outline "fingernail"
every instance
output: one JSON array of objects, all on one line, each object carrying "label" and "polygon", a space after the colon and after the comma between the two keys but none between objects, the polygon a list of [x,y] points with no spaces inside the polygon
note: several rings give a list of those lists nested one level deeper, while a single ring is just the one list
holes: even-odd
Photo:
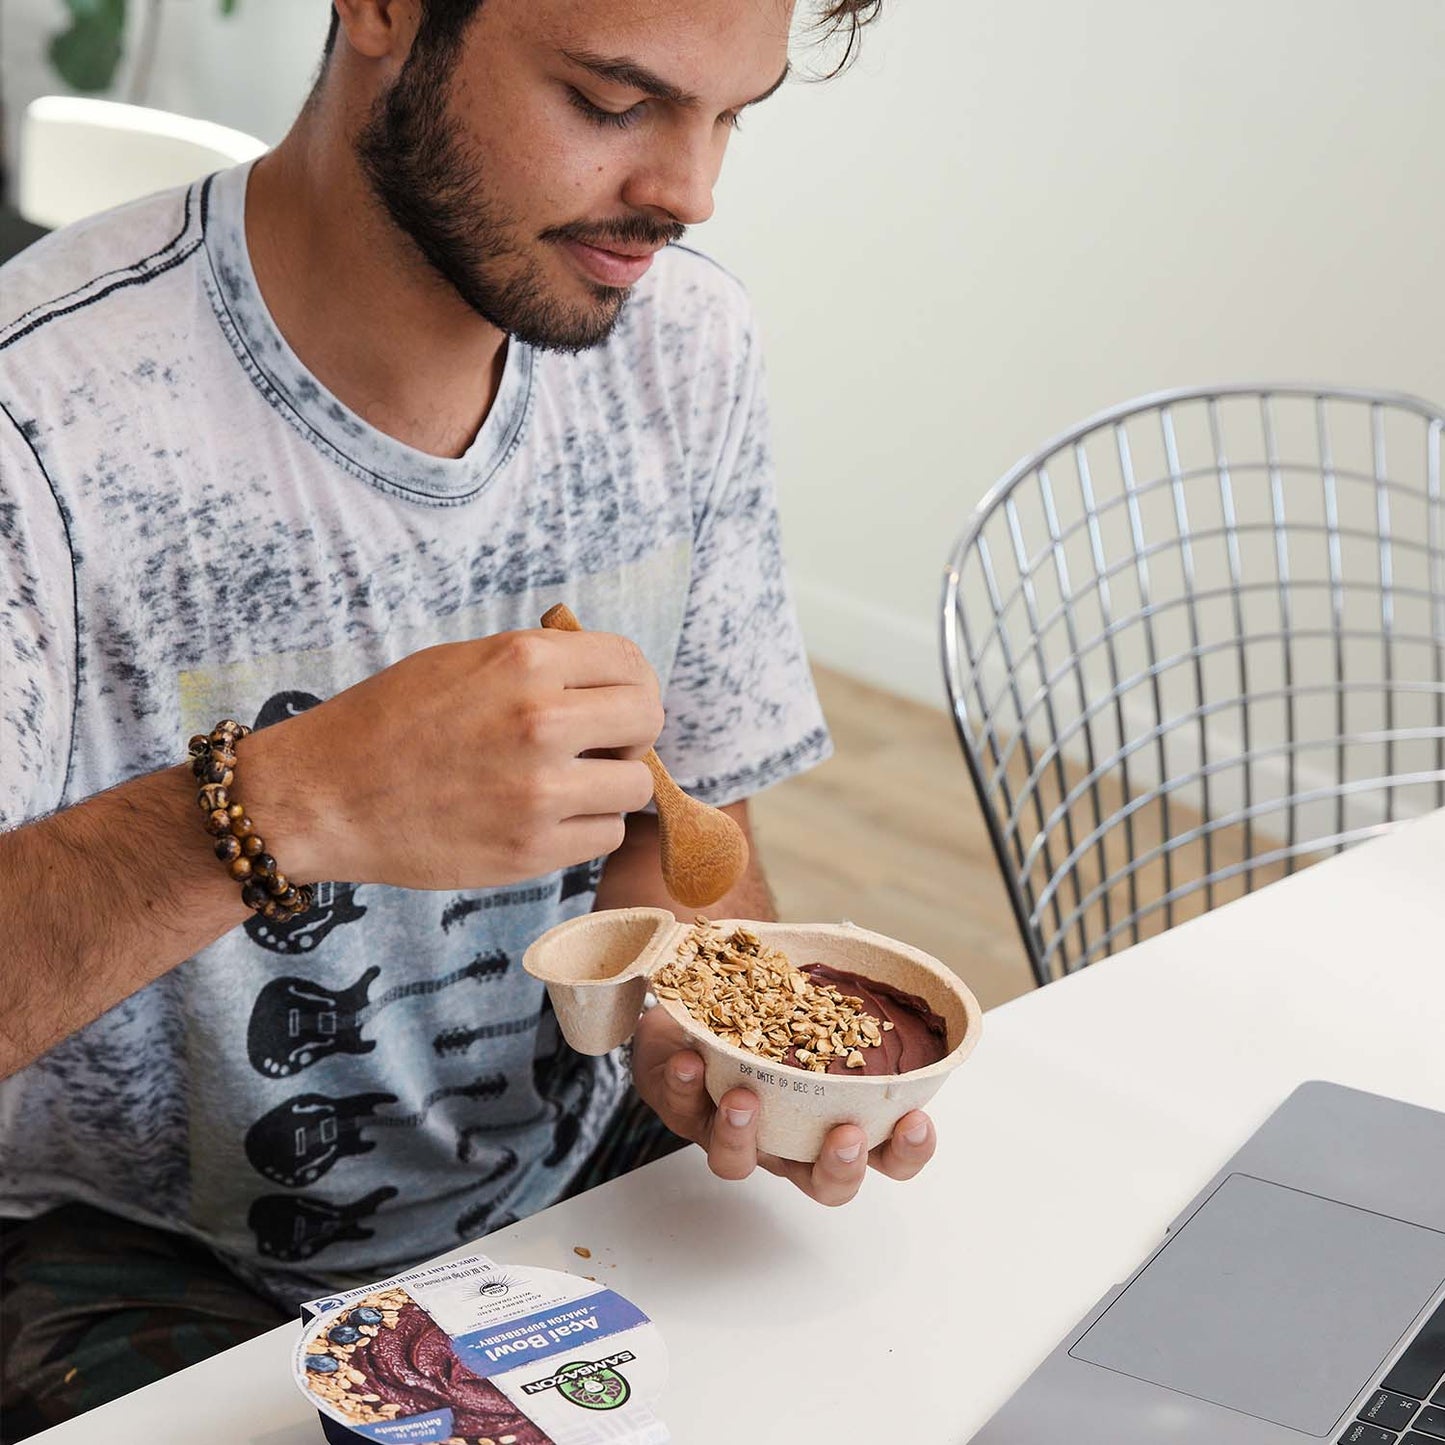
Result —
[{"label": "fingernail", "polygon": [[740,1109],[726,1109],[725,1113],[730,1125],[740,1128],[747,1126],[751,1121],[753,1116],[751,1111]]},{"label": "fingernail", "polygon": [[679,1065],[672,1068],[674,1079],[681,1083],[688,1084],[695,1082],[698,1077],[698,1071],[696,1067],[691,1065]]},{"label": "fingernail", "polygon": [[862,1144],[855,1145],[835,1150],[836,1156],[844,1164],[850,1164],[856,1161],[861,1151]]},{"label": "fingernail", "polygon": [[928,1128],[927,1123],[916,1125],[903,1133],[903,1139],[911,1145],[918,1146],[925,1142],[928,1134]]}]

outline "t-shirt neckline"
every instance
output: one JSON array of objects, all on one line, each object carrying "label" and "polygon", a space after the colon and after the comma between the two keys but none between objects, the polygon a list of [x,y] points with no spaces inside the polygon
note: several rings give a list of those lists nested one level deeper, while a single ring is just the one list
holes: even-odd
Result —
[{"label": "t-shirt neckline", "polygon": [[271,403],[342,465],[387,489],[446,502],[464,501],[478,493],[514,452],[522,436],[531,394],[533,352],[527,345],[509,337],[500,381],[491,409],[467,451],[459,458],[443,458],[418,450],[377,429],[341,402],[307,369],[276,326],[256,281],[245,238],[245,194],[253,161],[216,174],[205,183],[204,240],[215,282],[211,297],[238,358]]}]

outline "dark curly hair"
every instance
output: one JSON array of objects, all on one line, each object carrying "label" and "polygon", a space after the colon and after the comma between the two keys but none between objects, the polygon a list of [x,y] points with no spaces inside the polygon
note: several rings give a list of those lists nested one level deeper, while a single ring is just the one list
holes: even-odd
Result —
[{"label": "dark curly hair", "polygon": [[[843,39],[843,51],[837,63],[826,72],[825,79],[841,73],[857,54],[863,28],[877,18],[884,0],[812,0],[818,15],[814,28],[824,40]],[[466,26],[484,0],[424,0],[422,22],[418,32],[417,45],[442,55],[454,51]],[[329,59],[339,27],[339,16],[333,7],[323,55]]]}]

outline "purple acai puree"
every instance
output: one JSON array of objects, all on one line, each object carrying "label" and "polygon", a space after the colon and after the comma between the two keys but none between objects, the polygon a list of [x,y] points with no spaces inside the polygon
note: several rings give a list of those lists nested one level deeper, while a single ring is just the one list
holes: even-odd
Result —
[{"label": "purple acai puree", "polygon": [[551,1438],[523,1414],[495,1385],[471,1372],[456,1356],[448,1336],[419,1305],[410,1300],[401,1307],[394,1326],[381,1328],[374,1336],[362,1336],[345,1363],[365,1376],[365,1384],[357,1387],[358,1393],[378,1396],[376,1404],[398,1403],[403,1417],[450,1407],[453,1413],[453,1435],[471,1441],[511,1436],[517,1445],[553,1445]]},{"label": "purple acai puree", "polygon": [[[880,1045],[859,1049],[864,1061],[864,1069],[848,1068],[845,1056],[833,1056],[826,1072],[836,1075],[894,1075],[922,1068],[943,1058],[948,1051],[945,1022],[922,998],[845,971],[819,963],[802,966],[802,972],[817,985],[835,987],[842,995],[860,1000],[862,1009],[882,1022],[894,1025],[883,1031]],[[795,1048],[789,1048],[783,1062],[798,1068]]]}]

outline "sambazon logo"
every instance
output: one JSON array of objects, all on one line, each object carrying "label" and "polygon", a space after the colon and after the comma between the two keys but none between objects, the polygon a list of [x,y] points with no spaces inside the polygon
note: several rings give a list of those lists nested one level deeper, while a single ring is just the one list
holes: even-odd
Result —
[{"label": "sambazon logo", "polygon": [[570,1402],[582,1408],[596,1410],[609,1410],[622,1406],[630,1396],[630,1386],[615,1367],[635,1361],[633,1352],[623,1350],[595,1362],[575,1361],[563,1365],[552,1375],[521,1385],[524,1394],[533,1395],[555,1389]]}]

